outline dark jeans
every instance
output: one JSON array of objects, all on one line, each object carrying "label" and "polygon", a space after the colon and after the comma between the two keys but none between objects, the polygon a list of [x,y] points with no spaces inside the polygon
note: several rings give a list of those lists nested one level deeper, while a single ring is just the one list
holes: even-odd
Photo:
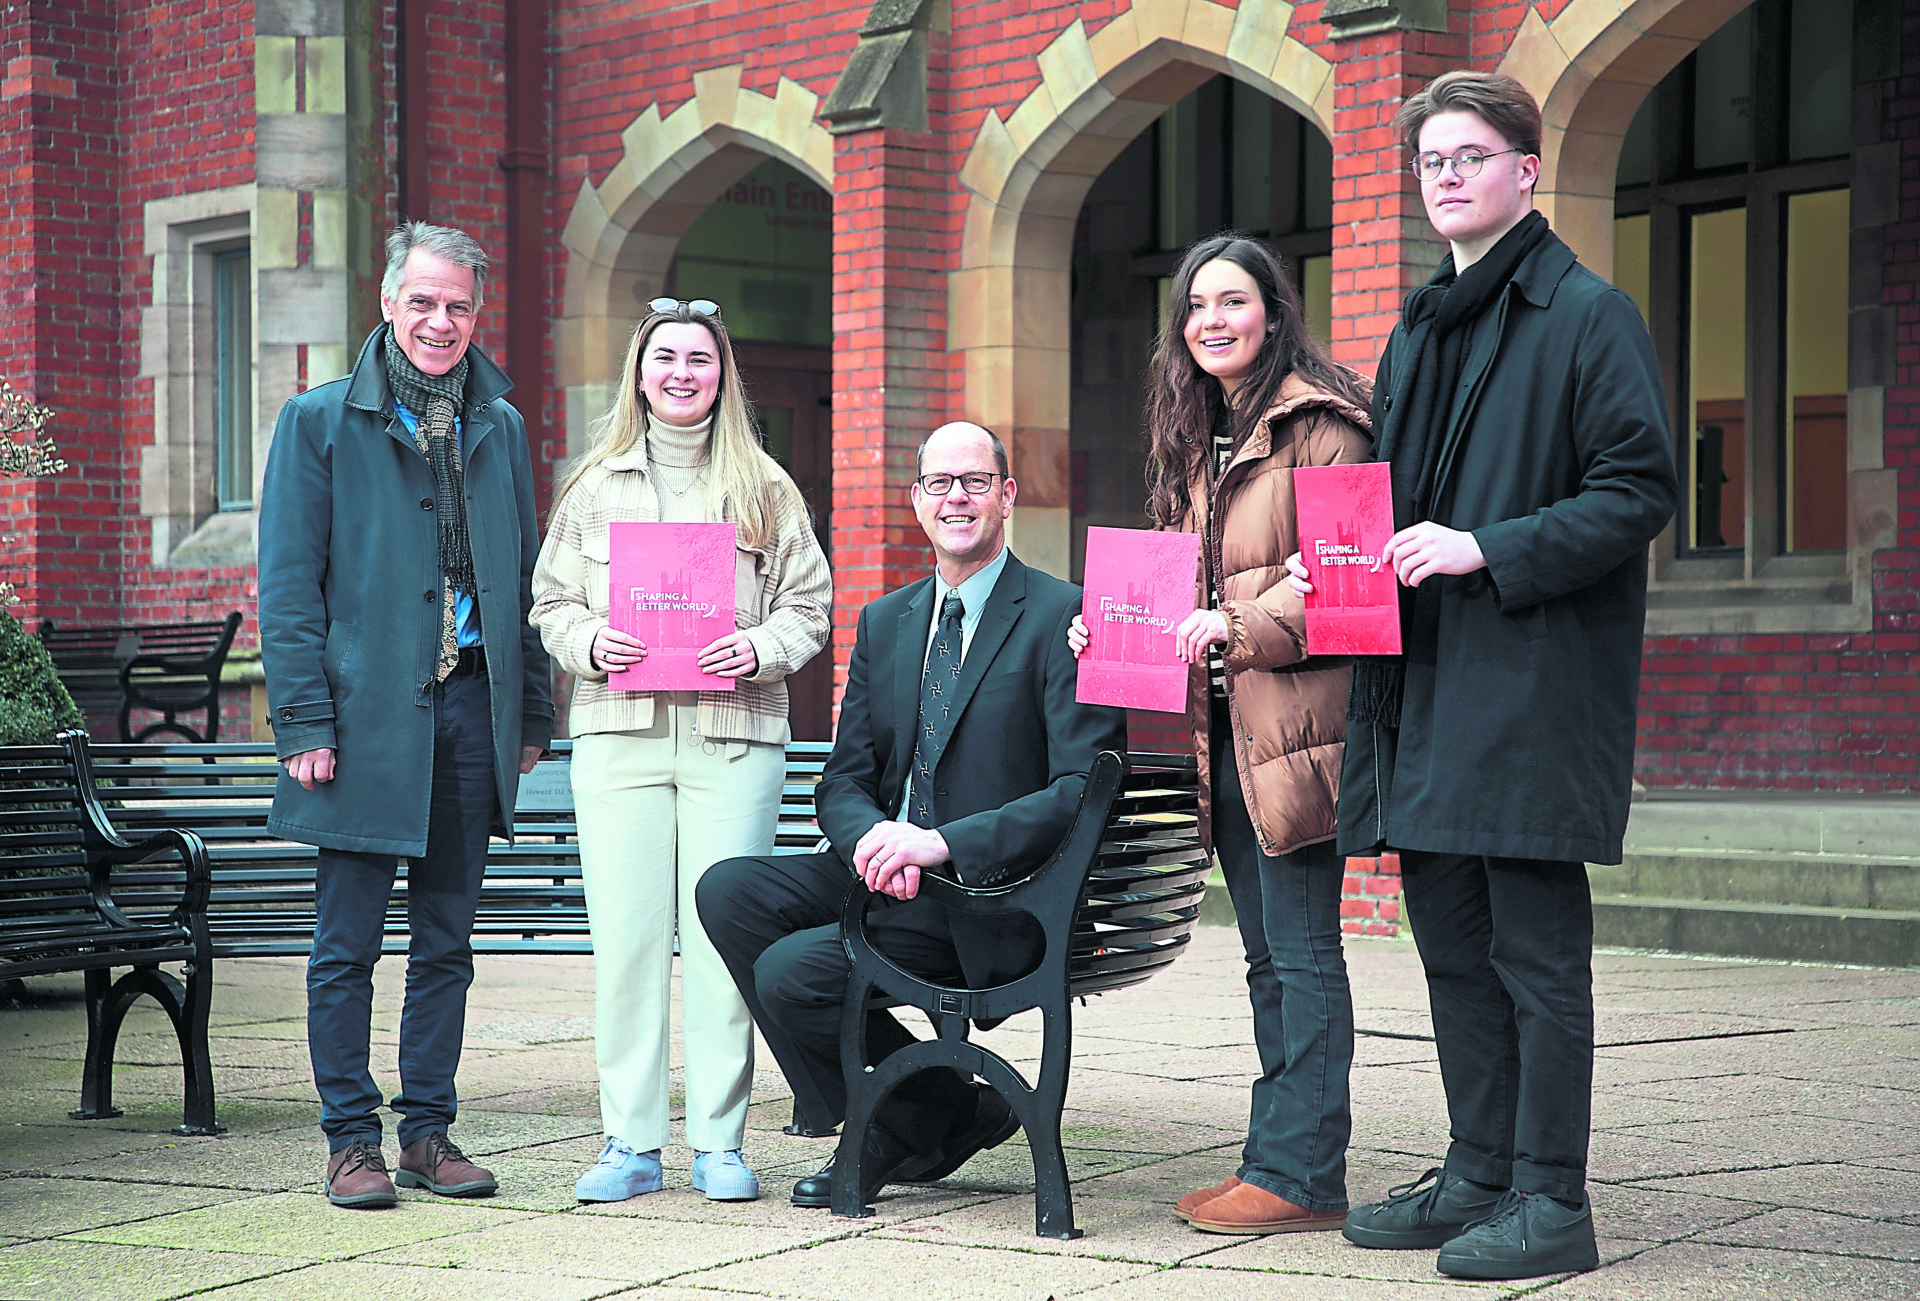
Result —
[{"label": "dark jeans", "polygon": [[1592,913],[1587,871],[1582,863],[1455,855],[1400,850],[1404,899],[1426,973],[1439,1061],[1450,1113],[1452,1141],[1446,1168],[1479,1183],[1575,1200],[1584,1198],[1593,1070]]},{"label": "dark jeans", "polygon": [[[708,870],[695,888],[700,921],[726,964],[796,1097],[796,1112],[812,1129],[826,1131],[845,1120],[846,1095],[840,1057],[841,1017],[851,963],[840,937],[840,910],[854,878],[836,853],[724,859]],[[921,1072],[900,1083],[875,1115],[880,1126],[916,1151],[932,1152],[952,1128],[971,1122],[975,1093],[954,1071],[940,1069]],[[876,946],[907,970],[936,980],[959,981],[962,975],[942,907],[919,899],[900,903],[877,900],[868,921]],[[876,1010],[867,1014],[869,1064],[875,1064],[916,1038],[888,1011]]]},{"label": "dark jeans", "polygon": [[[400,1032],[399,1070],[402,1088],[391,1104],[402,1115],[398,1136],[403,1147],[451,1125],[457,1113],[455,1076],[461,1053],[467,990],[474,976],[470,937],[496,804],[489,690],[484,672],[451,677],[435,691],[435,734],[431,803],[425,856],[410,859],[406,893],[409,921],[409,958]],[[381,1140],[380,1096],[368,1068],[373,966],[380,956],[386,912],[399,860],[391,855],[321,849],[317,869],[318,921],[308,971],[308,1030],[315,1081],[322,1100],[322,1127],[334,1152],[359,1139]]]},{"label": "dark jeans", "polygon": [[1340,908],[1345,868],[1330,839],[1275,858],[1261,852],[1250,818],[1227,725],[1222,717],[1213,728],[1211,828],[1216,851],[1235,908],[1248,966],[1248,981],[1261,1074],[1253,1085],[1248,1135],[1238,1177],[1315,1212],[1347,1210],[1345,1154],[1351,1133],[1349,1075],[1354,1049],[1354,1016],[1341,939]]}]

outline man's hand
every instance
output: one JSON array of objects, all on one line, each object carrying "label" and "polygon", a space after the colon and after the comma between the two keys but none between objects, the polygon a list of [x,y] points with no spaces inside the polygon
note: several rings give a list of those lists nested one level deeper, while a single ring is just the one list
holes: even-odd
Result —
[{"label": "man's hand", "polygon": [[330,782],[335,775],[336,751],[330,747],[298,753],[282,761],[290,775],[307,791],[315,790],[316,785]]},{"label": "man's hand", "polygon": [[1230,630],[1225,615],[1217,610],[1196,609],[1183,620],[1174,631],[1177,651],[1183,660],[1194,665],[1206,663],[1208,647],[1216,643],[1226,643],[1230,637]]},{"label": "man's hand", "polygon": [[944,839],[937,831],[898,821],[882,821],[870,828],[857,843],[854,854],[854,867],[870,890],[904,900],[913,899],[917,894],[922,870],[948,862],[951,856]]},{"label": "man's hand", "polygon": [[1077,658],[1082,657],[1090,644],[1090,632],[1081,615],[1076,613],[1071,620],[1067,633],[1067,639],[1070,652]]},{"label": "man's hand", "polygon": [[523,776],[530,773],[544,752],[543,747],[535,745],[522,745],[519,771]]},{"label": "man's hand", "polygon": [[1475,572],[1485,567],[1486,563],[1477,541],[1471,533],[1453,530],[1427,520],[1398,532],[1390,538],[1382,552],[1383,561],[1393,566],[1402,584],[1415,588],[1426,578],[1435,574],[1462,575]]},{"label": "man's hand", "polygon": [[703,673],[733,678],[747,676],[758,670],[757,651],[744,631],[736,631],[717,639],[702,650],[698,658],[698,665]]}]

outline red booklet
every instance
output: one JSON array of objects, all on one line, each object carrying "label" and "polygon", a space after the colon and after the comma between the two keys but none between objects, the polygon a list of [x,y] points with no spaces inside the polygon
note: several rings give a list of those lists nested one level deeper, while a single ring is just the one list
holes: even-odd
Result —
[{"label": "red booklet", "polygon": [[1090,633],[1090,644],[1078,667],[1078,701],[1179,714],[1186,711],[1189,667],[1177,654],[1172,632],[1195,608],[1199,537],[1190,533],[1090,527],[1087,536],[1082,617]]},{"label": "red booklet", "polygon": [[1316,591],[1304,599],[1309,654],[1388,655],[1401,653],[1397,576],[1380,556],[1394,529],[1389,464],[1382,462],[1295,468],[1293,480],[1301,554]]},{"label": "red booklet", "polygon": [[735,629],[736,527],[733,523],[677,523],[631,522],[610,525],[610,622],[615,629],[635,635],[648,649],[639,665],[609,675],[608,686],[617,690],[734,690],[736,679],[703,673],[697,663],[700,650]]}]

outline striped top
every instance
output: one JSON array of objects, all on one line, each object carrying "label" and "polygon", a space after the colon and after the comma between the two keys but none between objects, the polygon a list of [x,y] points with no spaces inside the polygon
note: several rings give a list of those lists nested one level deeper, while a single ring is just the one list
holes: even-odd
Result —
[{"label": "striped top", "polygon": [[[1216,489],[1232,458],[1233,444],[1230,422],[1224,410],[1213,426],[1214,475],[1213,479]],[[1208,671],[1210,694],[1216,698],[1225,698],[1225,672],[1222,654],[1222,643],[1212,643],[1208,649]],[[1220,600],[1210,546],[1207,561],[1209,609],[1219,609]],[[1209,516],[1210,531],[1217,536],[1219,528],[1218,499],[1216,491]]]}]

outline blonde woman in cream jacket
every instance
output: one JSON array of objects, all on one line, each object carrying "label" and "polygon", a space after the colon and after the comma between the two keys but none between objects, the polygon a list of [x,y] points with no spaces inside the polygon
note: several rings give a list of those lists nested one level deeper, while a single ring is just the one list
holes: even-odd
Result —
[{"label": "blonde woman in cream jacket", "polygon": [[[633,333],[615,405],[596,425],[594,445],[567,476],[556,499],[533,581],[532,622],[554,660],[577,680],[568,720],[575,747],[571,767],[585,891],[596,959],[596,1051],[606,1143],[600,1159],[575,1184],[580,1201],[615,1201],[660,1189],[669,1122],[669,989],[676,922],[681,948],[687,1144],[694,1149],[693,1185],[717,1201],[752,1200],[759,1187],[741,1152],[753,1067],[752,1021],[727,970],[700,926],[693,902],[696,881],[716,860],[771,852],[784,776],[784,744],[790,739],[786,678],[820,651],[830,631],[831,576],[803,500],[787,474],[760,446],[719,309],[711,302],[660,299]],[[732,692],[626,692],[608,688],[606,675],[644,660],[645,645],[609,625],[609,526],[617,521],[736,523],[736,629],[704,648],[703,670],[737,680]]]}]

